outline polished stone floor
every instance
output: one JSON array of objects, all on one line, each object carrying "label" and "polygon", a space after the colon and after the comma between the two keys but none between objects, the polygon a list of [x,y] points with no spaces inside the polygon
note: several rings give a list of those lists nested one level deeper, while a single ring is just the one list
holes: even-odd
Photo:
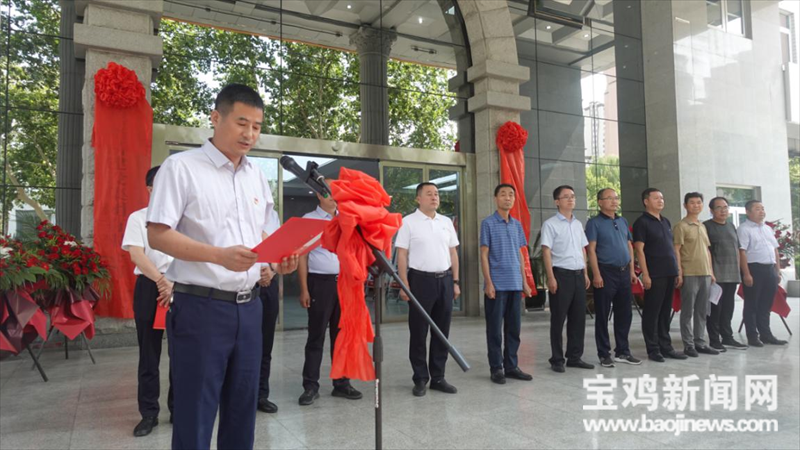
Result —
[{"label": "polished stone floor", "polygon": [[[386,352],[383,385],[384,447],[389,448],[641,448],[800,449],[800,344],[797,336],[790,338],[779,318],[773,314],[772,328],[778,337],[791,340],[788,346],[758,348],[661,364],[645,361],[643,365],[587,370],[569,369],[562,375],[549,370],[548,312],[530,312],[524,316],[520,366],[535,376],[532,382],[509,380],[505,386],[489,382],[484,321],[473,318],[455,318],[451,338],[473,367],[463,374],[451,360],[448,365],[448,380],[460,389],[455,396],[432,391],[420,399],[412,396],[407,350],[408,334],[405,324],[383,325]],[[170,448],[171,428],[162,412],[162,422],[149,437],[133,438],[131,433],[139,418],[136,403],[136,348],[95,350],[97,365],[93,365],[85,352],[72,351],[68,360],[59,352],[44,353],[43,362],[51,381],[43,383],[27,356],[0,362],[0,449],[61,449]],[[369,448],[374,446],[373,384],[355,381],[354,385],[365,393],[364,400],[352,401],[331,397],[327,386],[313,406],[299,407],[305,331],[292,331],[277,334],[273,362],[272,399],[281,409],[276,415],[257,414],[256,448]],[[583,405],[591,405],[582,381],[599,374],[618,379],[648,374],[661,382],[670,375],[699,377],[701,383],[712,375],[736,375],[739,385],[738,409],[731,412],[706,411],[700,396],[696,411],[668,411],[661,407],[650,413],[645,406],[630,406],[613,411],[584,411]],[[778,432],[687,432],[679,435],[669,432],[589,432],[584,429],[583,418],[637,419],[643,414],[654,419],[673,419],[678,412],[688,419],[777,419]],[[770,412],[763,404],[746,411],[743,387],[746,375],[777,375],[778,385],[778,409]],[[645,355],[638,315],[634,314],[631,349],[640,358]],[[597,363],[592,322],[587,316],[586,361]],[[800,300],[789,299],[794,311],[787,320],[794,333],[800,332]],[[626,396],[620,385],[613,393],[615,404],[621,405]],[[671,332],[677,347],[679,336],[676,319]],[[737,304],[736,323],[741,316],[741,302]]]}]

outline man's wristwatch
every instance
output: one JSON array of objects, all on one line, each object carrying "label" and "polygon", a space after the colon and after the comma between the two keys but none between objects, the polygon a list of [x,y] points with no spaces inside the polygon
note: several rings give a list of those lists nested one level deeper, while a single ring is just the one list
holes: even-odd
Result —
[{"label": "man's wristwatch", "polygon": [[458,280],[453,280],[453,282],[455,285],[459,285],[460,287],[460,281]]}]

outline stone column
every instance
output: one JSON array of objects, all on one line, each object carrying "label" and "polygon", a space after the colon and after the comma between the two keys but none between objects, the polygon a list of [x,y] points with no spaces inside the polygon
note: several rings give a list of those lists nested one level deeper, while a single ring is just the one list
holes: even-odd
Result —
[{"label": "stone column", "polygon": [[392,44],[397,40],[396,32],[366,27],[360,27],[358,31],[350,36],[350,43],[357,48],[360,60],[360,90],[361,112],[361,143],[385,145],[389,145],[389,119],[387,66]]},{"label": "stone column", "polygon": [[[56,223],[68,232],[76,236],[81,236],[81,179],[83,132],[83,121],[81,103],[81,92],[84,76],[84,62],[76,59],[73,43],[70,39],[61,39],[59,43],[60,74],[59,107],[58,134],[58,144],[56,185],[59,189],[55,192],[56,206]],[[76,15],[75,1],[71,0],[60,0],[61,9],[60,34],[66,38],[72,38]]]},{"label": "stone column", "polygon": [[84,17],[84,24],[74,24],[74,40],[76,56],[85,59],[85,74],[82,97],[83,105],[83,145],[82,149],[83,163],[81,225],[82,239],[91,246],[94,234],[94,150],[92,146],[92,131],[94,123],[94,75],[98,70],[107,66],[109,62],[114,62],[134,70],[145,89],[148,101],[150,100],[150,83],[152,79],[153,69],[159,65],[163,52],[162,38],[154,34],[163,13],[163,0],[81,0],[76,3],[78,14]]},{"label": "stone column", "polygon": [[465,308],[467,315],[480,316],[482,308],[482,290],[478,237],[478,225],[482,219],[494,212],[493,189],[499,182],[499,158],[495,141],[497,131],[501,125],[508,121],[520,122],[520,111],[531,110],[530,98],[519,95],[519,85],[531,78],[529,69],[518,64],[517,48],[507,2],[458,0],[459,5],[466,25],[473,65],[468,69],[466,81],[473,84],[473,96],[467,101],[467,110],[474,115],[474,130],[475,172],[467,184],[474,186],[474,193],[468,192],[469,198],[477,198],[467,206],[467,218],[477,225],[470,236],[465,236],[462,244],[465,252],[464,263],[469,274],[470,284],[465,289]]}]

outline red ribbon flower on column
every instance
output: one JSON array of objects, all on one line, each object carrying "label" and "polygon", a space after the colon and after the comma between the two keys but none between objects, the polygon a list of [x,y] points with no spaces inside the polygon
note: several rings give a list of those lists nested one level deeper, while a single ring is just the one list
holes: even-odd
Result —
[{"label": "red ribbon flower on column", "polygon": [[144,186],[144,177],[151,164],[152,130],[153,112],[146,99],[146,91],[135,72],[111,61],[106,68],[98,70],[94,76],[95,88],[95,106],[92,142],[95,152],[94,248],[105,257],[112,275],[112,289],[110,301],[97,304],[97,314],[122,318],[133,318],[132,295],[135,283],[134,268],[127,253],[120,246],[128,216],[133,212],[147,206],[147,192]]},{"label": "red ribbon flower on column", "polygon": [[[531,224],[530,214],[527,204],[524,187],[525,171],[524,154],[523,149],[527,141],[528,135],[527,131],[517,123],[509,121],[502,125],[497,132],[496,143],[500,154],[501,172],[501,182],[514,186],[516,193],[516,200],[510,214],[521,222],[526,238],[530,240]],[[532,295],[536,295],[535,285],[530,264],[529,253],[527,247],[522,252],[525,259],[525,270],[527,283],[532,288]]]}]

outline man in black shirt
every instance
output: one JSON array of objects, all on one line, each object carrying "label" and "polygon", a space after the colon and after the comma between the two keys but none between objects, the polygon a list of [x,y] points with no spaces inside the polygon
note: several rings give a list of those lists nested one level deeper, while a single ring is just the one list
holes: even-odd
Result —
[{"label": "man in black shirt", "polygon": [[658,362],[664,362],[666,357],[677,359],[687,359],[685,355],[674,350],[669,333],[670,325],[670,311],[678,270],[673,244],[672,228],[669,220],[661,215],[664,205],[664,196],[658,189],[648,188],[642,192],[642,200],[646,211],[633,223],[633,235],[635,251],[642,273],[642,281],[645,289],[642,327],[649,359]]}]

